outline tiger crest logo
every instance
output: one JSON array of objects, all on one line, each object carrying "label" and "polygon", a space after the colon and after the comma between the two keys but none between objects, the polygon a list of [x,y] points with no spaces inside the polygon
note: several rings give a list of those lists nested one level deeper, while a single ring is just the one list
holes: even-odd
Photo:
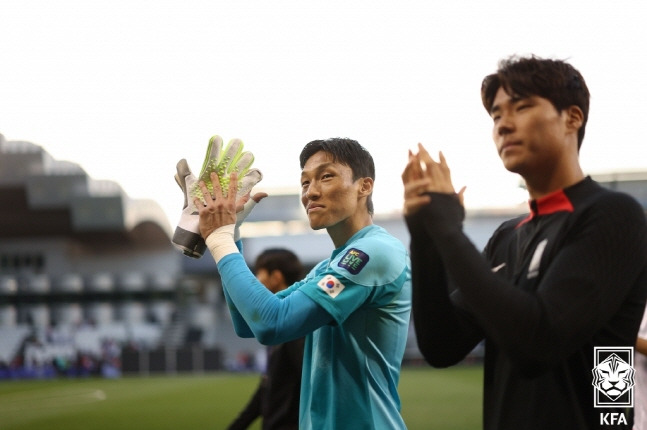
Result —
[{"label": "tiger crest logo", "polygon": [[600,361],[596,361],[597,365],[592,369],[593,377],[592,384],[595,388],[597,392],[596,400],[596,406],[610,405],[620,405],[625,404],[626,400],[622,400],[629,394],[629,398],[633,399],[632,392],[635,382],[635,372],[632,366],[631,358],[628,358],[629,362],[620,357],[619,353],[612,352]]}]

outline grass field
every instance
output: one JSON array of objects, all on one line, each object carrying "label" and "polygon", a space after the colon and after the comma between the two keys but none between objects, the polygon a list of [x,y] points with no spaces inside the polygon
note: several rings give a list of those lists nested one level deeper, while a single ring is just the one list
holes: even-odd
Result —
[{"label": "grass field", "polygon": [[[119,379],[75,379],[8,381],[0,381],[0,430],[126,430],[178,430],[223,429],[245,404],[258,383],[258,374],[213,373],[204,375],[185,375],[158,377],[123,377]],[[429,368],[404,368],[399,389],[402,400],[402,413],[409,429],[471,430],[481,428],[481,407],[482,367],[476,366],[436,370]],[[260,429],[258,419],[253,429]]]}]

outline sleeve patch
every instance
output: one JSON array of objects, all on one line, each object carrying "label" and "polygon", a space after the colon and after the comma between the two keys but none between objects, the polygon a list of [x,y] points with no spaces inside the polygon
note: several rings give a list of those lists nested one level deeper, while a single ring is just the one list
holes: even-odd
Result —
[{"label": "sleeve patch", "polygon": [[350,248],[346,253],[341,259],[338,264],[338,266],[345,269],[349,272],[354,275],[358,274],[369,261],[369,256],[362,251],[355,248]]},{"label": "sleeve patch", "polygon": [[331,275],[327,275],[319,281],[317,285],[324,291],[332,298],[335,298],[345,287],[338,279]]}]

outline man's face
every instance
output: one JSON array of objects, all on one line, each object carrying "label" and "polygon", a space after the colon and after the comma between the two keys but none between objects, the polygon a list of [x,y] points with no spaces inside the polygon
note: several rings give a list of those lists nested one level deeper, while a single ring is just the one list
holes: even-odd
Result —
[{"label": "man's face", "polygon": [[512,172],[524,175],[544,171],[548,172],[554,167],[568,148],[566,136],[567,129],[566,125],[567,115],[564,110],[560,114],[548,99],[536,96],[532,96],[523,98],[507,94],[503,88],[498,89],[490,112],[494,123],[493,130],[493,138],[499,155],[506,169]]},{"label": "man's face", "polygon": [[331,155],[323,151],[319,151],[310,157],[304,165],[301,176],[302,193],[301,200],[307,214],[311,227],[315,230],[332,227],[346,220],[356,213],[358,204],[359,181],[353,181],[352,169],[348,166],[332,161]]},{"label": "man's face", "polygon": [[269,290],[273,293],[277,293],[277,292],[281,291],[282,287],[279,281],[279,278],[277,274],[270,273],[267,269],[263,268],[259,268],[256,272],[256,278]]},{"label": "man's face", "polygon": [[267,269],[261,268],[256,270],[256,277],[258,280],[260,282],[269,289],[268,282],[269,284],[269,273]]}]

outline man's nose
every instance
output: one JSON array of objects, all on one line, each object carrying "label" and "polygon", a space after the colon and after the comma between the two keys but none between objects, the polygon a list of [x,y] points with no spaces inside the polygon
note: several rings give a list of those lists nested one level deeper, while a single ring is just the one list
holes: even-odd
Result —
[{"label": "man's nose", "polygon": [[512,120],[509,115],[502,115],[499,120],[496,127],[496,134],[501,136],[506,135],[510,133],[514,130],[514,124]]},{"label": "man's nose", "polygon": [[315,183],[311,183],[308,187],[307,191],[306,192],[306,196],[307,198],[312,200],[318,198],[320,194],[319,188]]}]

